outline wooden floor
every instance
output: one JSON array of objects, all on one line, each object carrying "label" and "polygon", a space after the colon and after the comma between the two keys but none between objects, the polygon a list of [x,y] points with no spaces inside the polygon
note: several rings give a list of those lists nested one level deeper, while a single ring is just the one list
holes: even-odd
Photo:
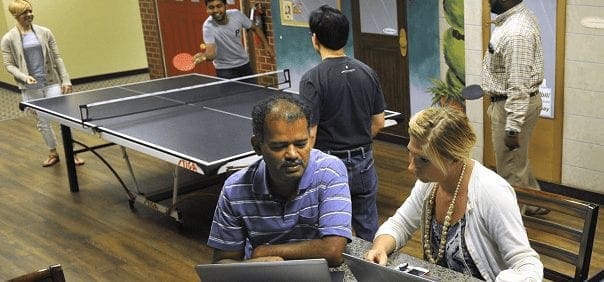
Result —
[{"label": "wooden floor", "polygon": [[[193,265],[210,262],[211,252],[205,245],[212,213],[214,196],[205,194],[192,197],[179,206],[185,221],[181,232],[174,220],[138,204],[133,212],[129,207],[127,197],[119,183],[102,163],[90,153],[81,154],[87,163],[78,169],[80,192],[76,193],[69,192],[64,160],[54,167],[42,168],[41,164],[46,155],[41,137],[35,128],[33,118],[22,117],[0,122],[0,197],[4,206],[0,211],[0,279],[2,280],[51,265],[59,262],[63,267],[67,281],[198,281]],[[379,208],[382,221],[393,212],[407,196],[414,179],[406,170],[407,158],[400,146],[379,142],[375,145],[376,163],[380,179]],[[151,190],[170,186],[172,166],[147,156],[130,151],[130,155],[138,181]],[[591,266],[591,275],[604,267],[604,227],[600,219]],[[126,183],[131,184],[118,147],[114,146],[99,150],[123,177]],[[420,256],[419,235],[402,250],[414,256]],[[103,143],[97,137],[74,131],[75,138],[91,143]]]}]

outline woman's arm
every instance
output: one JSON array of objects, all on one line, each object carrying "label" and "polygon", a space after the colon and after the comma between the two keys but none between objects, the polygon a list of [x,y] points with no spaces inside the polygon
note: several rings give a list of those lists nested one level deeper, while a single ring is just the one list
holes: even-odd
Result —
[{"label": "woman's arm", "polygon": [[383,234],[378,236],[374,239],[372,247],[364,256],[365,259],[381,265],[385,265],[387,263],[388,255],[394,251],[396,246],[396,242],[394,238],[390,235]]}]

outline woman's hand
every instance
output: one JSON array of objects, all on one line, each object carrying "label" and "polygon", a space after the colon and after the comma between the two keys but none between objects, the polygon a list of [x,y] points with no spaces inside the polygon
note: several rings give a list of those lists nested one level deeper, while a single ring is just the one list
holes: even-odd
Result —
[{"label": "woman's hand", "polygon": [[34,77],[30,76],[27,76],[25,80],[26,83],[31,85],[32,84],[36,84],[37,82],[37,81]]},{"label": "woman's hand", "polygon": [[61,86],[62,94],[68,94],[72,92],[73,91],[72,86],[73,85],[67,84]]},{"label": "woman's hand", "polygon": [[377,249],[373,248],[366,253],[365,252],[364,259],[381,265],[386,265],[388,257],[388,253],[381,249]]}]

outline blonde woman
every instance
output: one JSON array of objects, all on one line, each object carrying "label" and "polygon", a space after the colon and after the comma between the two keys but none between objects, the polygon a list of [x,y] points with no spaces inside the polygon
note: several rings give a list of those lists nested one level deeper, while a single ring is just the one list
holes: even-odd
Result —
[{"label": "blonde woman", "polygon": [[388,254],[403,247],[416,230],[420,229],[424,255],[424,259],[436,264],[489,281],[499,278],[539,281],[543,280],[543,266],[537,253],[530,247],[513,188],[501,177],[475,160],[470,159],[471,151],[476,141],[476,137],[465,114],[456,110],[447,108],[429,108],[416,114],[409,122],[409,169],[418,179],[409,196],[395,214],[380,226],[374,239],[372,249],[366,253],[365,259],[381,264],[386,264]]},{"label": "blonde woman", "polygon": [[[72,93],[72,86],[53,34],[48,28],[32,24],[34,16],[32,6],[28,0],[15,0],[8,5],[8,11],[16,18],[16,25],[2,37],[1,46],[3,62],[7,71],[13,75],[21,92],[23,101],[51,97]],[[59,162],[59,156],[56,150],[57,139],[48,119],[36,115],[38,129],[41,133],[49,151],[49,155],[43,163],[43,167],[51,166]],[[76,165],[81,165],[85,162],[76,156],[74,160]]]}]

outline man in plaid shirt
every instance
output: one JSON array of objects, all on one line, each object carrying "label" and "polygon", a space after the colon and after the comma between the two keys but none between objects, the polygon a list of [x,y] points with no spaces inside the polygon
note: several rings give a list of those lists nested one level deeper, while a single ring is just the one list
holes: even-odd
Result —
[{"label": "man in plaid shirt", "polygon": [[[495,25],[483,63],[483,73],[482,86],[486,93],[490,96],[491,102],[488,109],[488,114],[491,119],[492,140],[495,152],[497,172],[512,185],[520,185],[540,189],[539,185],[532,174],[528,158],[528,149],[531,133],[538,119],[542,106],[542,102],[539,93],[539,87],[544,77],[544,68],[542,42],[540,36],[540,30],[535,16],[524,4],[521,0],[491,0],[491,12],[497,15],[493,22]],[[527,207],[526,214],[531,215],[542,215],[548,213],[547,209],[531,207]]]}]

